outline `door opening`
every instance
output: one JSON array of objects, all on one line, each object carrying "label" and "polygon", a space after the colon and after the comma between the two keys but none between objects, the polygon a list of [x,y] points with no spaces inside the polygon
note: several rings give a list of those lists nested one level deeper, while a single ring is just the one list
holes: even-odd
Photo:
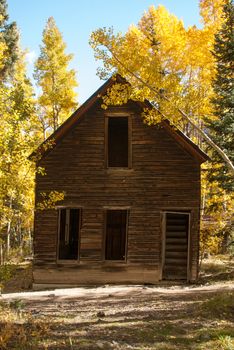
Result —
[{"label": "door opening", "polygon": [[183,212],[165,212],[163,219],[163,231],[162,264],[162,279],[167,280],[188,280],[189,276],[188,277],[189,265],[188,263],[189,259],[189,232],[190,214]]}]

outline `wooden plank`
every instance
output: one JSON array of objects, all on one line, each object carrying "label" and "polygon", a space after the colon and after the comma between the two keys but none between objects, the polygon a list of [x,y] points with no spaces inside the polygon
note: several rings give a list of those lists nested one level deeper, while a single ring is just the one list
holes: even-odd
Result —
[{"label": "wooden plank", "polygon": [[[104,212],[107,207],[129,209],[128,240],[128,256],[125,269],[122,273],[128,275],[128,269],[133,264],[137,264],[139,271],[137,276],[143,273],[147,264],[154,270],[154,281],[160,278],[160,267],[162,255],[160,217],[160,210],[182,210],[189,209],[194,216],[194,220],[191,224],[191,240],[190,262],[191,278],[195,279],[197,271],[198,248],[200,175],[199,165],[185,152],[165,130],[144,125],[138,111],[130,105],[126,108],[121,106],[110,108],[110,113],[131,113],[132,135],[132,169],[106,169],[105,162],[105,121],[104,112],[101,108],[97,107],[83,116],[82,120],[41,162],[41,166],[45,167],[47,176],[36,175],[36,198],[40,201],[40,192],[57,191],[65,191],[65,199],[57,205],[83,208],[80,249],[81,263],[90,264],[102,264],[102,256],[104,221]],[[35,212],[35,250],[36,262],[45,265],[49,262],[56,264],[57,230],[57,210]],[[183,232],[182,227],[176,231],[171,220],[172,237],[168,239],[167,251],[171,251],[173,245],[178,245],[178,249],[183,253],[186,245],[186,239],[182,238],[177,239]],[[100,271],[105,274],[104,268],[100,265]],[[115,273],[115,266],[112,266],[112,272]]]}]

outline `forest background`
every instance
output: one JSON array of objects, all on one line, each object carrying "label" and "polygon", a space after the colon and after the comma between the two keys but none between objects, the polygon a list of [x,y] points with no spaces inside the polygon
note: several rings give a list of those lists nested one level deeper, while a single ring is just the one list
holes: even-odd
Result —
[{"label": "forest background", "polygon": [[[155,108],[151,111],[146,110],[142,117],[147,124],[154,125],[166,117],[176,127],[178,127],[209,155],[211,160],[205,163],[202,169],[201,242],[201,258],[206,253],[216,254],[222,252],[232,251],[233,243],[233,168],[234,120],[233,63],[234,41],[233,29],[234,15],[233,0],[200,0],[199,4],[202,26],[198,28],[194,25],[186,28],[182,21],[162,6],[152,6],[144,12],[138,24],[130,26],[126,33],[115,33],[113,28],[100,28],[90,33],[90,44],[94,51],[95,58],[100,62],[99,76],[104,79],[118,71],[131,85],[116,85],[103,100],[103,108],[107,108],[108,104],[121,104],[129,99],[150,100]],[[65,121],[78,106],[76,71],[69,66],[74,55],[66,53],[66,43],[52,16],[47,20],[43,33],[39,56],[35,60],[33,80],[28,78],[26,62],[27,52],[21,48],[18,25],[9,18],[6,0],[0,0],[0,114],[1,118],[0,141],[0,263],[5,264],[10,261],[23,259],[32,255],[35,163],[29,160],[28,156],[55,130]],[[54,205],[64,195],[59,193],[46,193],[38,210]],[[39,166],[37,171],[44,172]]]}]

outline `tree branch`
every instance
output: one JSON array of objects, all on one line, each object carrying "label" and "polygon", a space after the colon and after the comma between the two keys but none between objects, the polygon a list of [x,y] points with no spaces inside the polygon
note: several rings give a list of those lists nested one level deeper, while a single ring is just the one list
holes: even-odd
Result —
[{"label": "tree branch", "polygon": [[[234,166],[229,158],[226,154],[218,145],[214,143],[210,137],[197,125],[193,122],[190,118],[183,110],[176,106],[173,107],[180,113],[180,114],[199,134],[207,143],[208,144],[217,152],[227,165],[229,170],[232,175],[234,175]],[[114,59],[131,75],[138,81],[149,89],[155,95],[156,99],[159,97],[163,98],[166,102],[172,103],[169,98],[162,94],[161,93],[159,94],[157,90],[129,69],[113,52],[108,46],[106,46],[109,51]],[[158,112],[162,113],[157,109]]]}]

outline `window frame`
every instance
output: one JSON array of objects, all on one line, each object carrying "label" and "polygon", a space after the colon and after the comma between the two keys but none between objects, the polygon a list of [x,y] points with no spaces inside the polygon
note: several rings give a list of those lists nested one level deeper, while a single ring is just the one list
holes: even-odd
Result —
[{"label": "window frame", "polygon": [[[102,252],[102,261],[107,264],[109,263],[112,264],[118,263],[117,264],[121,263],[122,264],[126,264],[128,259],[128,232],[129,222],[130,208],[122,207],[109,207],[104,209],[104,218],[103,223],[104,221],[103,229],[103,233]],[[124,259],[120,260],[116,260],[106,259],[106,247],[107,227],[107,211],[115,211],[117,210],[122,210],[126,211],[126,225],[125,244],[125,252]]]},{"label": "window frame", "polygon": [[[118,113],[106,113],[105,116],[105,155],[104,153],[105,161],[105,168],[111,170],[125,170],[132,169],[132,114],[131,114],[124,112],[120,112]],[[108,164],[109,159],[108,158],[108,147],[109,135],[108,128],[109,122],[109,118],[117,118],[120,117],[124,117],[128,118],[128,166],[126,167],[110,167]]]},{"label": "window frame", "polygon": [[[81,236],[82,216],[82,209],[81,207],[71,206],[65,206],[61,207],[56,207],[57,213],[58,211],[57,218],[57,242],[56,257],[56,261],[57,263],[68,264],[75,264],[80,262],[80,248]],[[77,255],[78,255],[77,259],[59,259],[59,255],[60,231],[60,226],[61,210],[63,210],[64,209],[69,209],[69,212],[71,209],[75,209],[79,210],[79,214],[78,233],[78,250]]]}]

